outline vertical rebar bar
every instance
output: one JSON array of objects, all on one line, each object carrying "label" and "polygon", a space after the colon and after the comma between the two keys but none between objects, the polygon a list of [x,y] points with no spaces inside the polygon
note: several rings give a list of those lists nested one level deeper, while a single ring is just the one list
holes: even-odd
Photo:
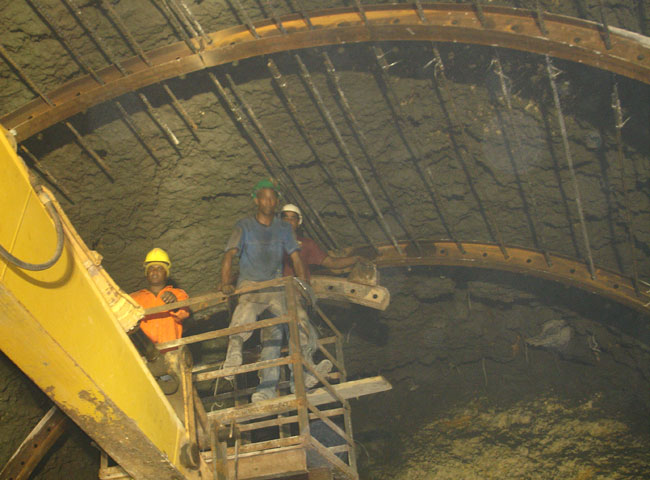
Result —
[{"label": "vertical rebar bar", "polygon": [[154,5],[158,7],[163,15],[166,19],[172,26],[172,27],[178,34],[191,51],[196,54],[198,50],[195,45],[187,34],[182,26],[178,21],[173,13],[165,1],[166,0],[151,0]]},{"label": "vertical rebar bar", "polygon": [[[539,215],[537,199],[535,194],[533,181],[526,168],[521,169],[521,173],[527,186],[524,190],[519,179],[519,170],[514,154],[522,158],[524,157],[520,140],[515,130],[515,124],[512,113],[513,111],[510,92],[505,80],[506,76],[503,70],[497,50],[494,55],[493,62],[495,72],[499,79],[501,90],[506,107],[505,112],[505,124],[502,133],[504,140],[504,145],[510,143],[514,143],[514,152],[508,148],[513,168],[513,171],[518,181],[524,203],[529,199],[532,212],[528,212],[528,216],[531,228],[531,234],[538,247],[542,250],[545,260],[548,266],[552,266],[552,261],[549,253],[545,245],[543,226],[537,220],[543,217]],[[509,139],[507,133],[510,132]]]},{"label": "vertical rebar bar", "polygon": [[178,3],[173,0],[163,0],[168,6],[175,15],[176,17],[185,28],[188,33],[194,38],[198,37],[198,33],[190,21],[182,10]]},{"label": "vertical rebar bar", "polygon": [[76,129],[69,121],[63,122],[77,140],[79,144],[86,152],[98,165],[102,169],[112,183],[114,180],[114,178],[110,172],[110,170],[103,160],[88,144],[81,135]]},{"label": "vertical rebar bar", "polygon": [[562,137],[565,154],[572,182],[576,204],[588,262],[589,271],[592,279],[596,279],[595,269],[591,249],[589,237],[584,216],[580,191],[575,172],[567,133],[556,84],[555,78],[559,72],[553,66],[549,55],[545,55],[547,76],[548,77]]},{"label": "vertical rebar bar", "polygon": [[302,0],[292,0],[298,5],[298,9],[300,14],[307,25],[309,29],[313,29],[313,25],[311,21],[310,17],[302,2]]},{"label": "vertical rebar bar", "polygon": [[47,104],[50,106],[54,106],[54,104],[45,93],[43,93],[29,77],[26,73],[12,58],[4,47],[0,43],[0,53],[5,59],[5,60],[9,65],[12,68],[17,72],[20,79],[37,95]]},{"label": "vertical rebar bar", "polygon": [[[108,12],[110,18],[124,38],[129,48],[145,62],[148,66],[152,65],[151,60],[134,37],[116,12],[107,0],[101,0],[101,4],[104,10]],[[139,95],[154,120],[163,131],[174,147],[180,143],[171,129],[153,109],[150,103],[144,94],[139,93]],[[173,107],[190,129],[191,133],[198,128],[182,106],[174,94],[164,81],[162,82],[163,88],[170,97]]]},{"label": "vertical rebar bar", "polygon": [[21,151],[28,157],[30,161],[33,165],[52,186],[62,193],[62,194],[70,203],[74,203],[71,198],[69,193],[58,181],[49,171],[46,167],[44,167],[34,154],[25,147],[23,143],[20,146]]},{"label": "vertical rebar bar", "polygon": [[638,269],[635,252],[635,237],[633,231],[634,226],[631,217],[631,212],[626,180],[625,163],[625,156],[623,151],[622,130],[624,123],[617,83],[614,83],[612,93],[612,108],[614,113],[617,145],[617,153],[621,182],[621,186],[624,202],[624,211],[622,216],[625,224],[629,254],[631,258],[633,278],[633,287],[638,298],[640,295],[638,273]]},{"label": "vertical rebar bar", "polygon": [[541,4],[540,0],[536,0],[536,16],[539,28],[543,35],[547,36],[548,34],[548,30],[546,27],[544,15],[544,11]]},{"label": "vertical rebar bar", "polygon": [[38,15],[39,15],[44,19],[46,24],[53,30],[65,48],[70,54],[75,62],[84,70],[94,78],[99,84],[104,85],[104,81],[95,71],[75,50],[69,38],[38,0],[28,0],[31,4]]},{"label": "vertical rebar bar", "polygon": [[227,79],[231,90],[240,101],[250,120],[276,160],[277,164],[301,199],[304,206],[306,207],[305,212],[306,216],[312,216],[321,227],[324,232],[330,240],[334,239],[333,235],[316,209],[312,207],[306,196],[291,174],[284,159],[276,147],[270,136],[257,117],[250,105],[243,96],[230,75],[226,74]]},{"label": "vertical rebar bar", "polygon": [[138,140],[145,148],[149,154],[158,165],[160,164],[156,154],[157,154],[157,150],[146,140],[142,132],[118,100],[117,99],[114,103],[126,124],[132,131]]},{"label": "vertical rebar bar", "polygon": [[325,104],[319,91],[312,79],[311,75],[306,66],[298,54],[295,54],[294,57],[299,66],[301,75],[316,102],[317,108],[327,123],[337,142],[345,160],[362,190],[368,202],[375,213],[377,220],[388,239],[393,245],[399,254],[403,254],[403,252],[385,219],[382,212],[364,178],[362,173],[354,161],[353,157],[336,124]]},{"label": "vertical rebar bar", "polygon": [[184,1],[185,0],[179,0],[179,3],[184,11],[186,15],[195,28],[199,33],[199,34],[204,40],[208,44],[212,44],[212,38],[207,35],[198,20]]},{"label": "vertical rebar bar", "polygon": [[285,102],[290,112],[292,117],[302,134],[308,146],[312,152],[319,166],[323,171],[329,183],[345,207],[349,217],[366,241],[372,243],[365,230],[361,227],[359,218],[353,206],[339,187],[333,173],[327,165],[319,156],[316,147],[316,143],[308,128],[302,119],[292,98],[286,81],[282,76],[277,66],[273,60],[269,59],[267,65],[276,83],[283,93]]},{"label": "vertical rebar bar", "polygon": [[370,153],[369,147],[369,143],[356,117],[353,112],[346,96],[342,88],[339,75],[335,68],[333,63],[327,52],[322,52],[327,74],[338,95],[341,106],[358,140],[362,151],[377,183],[388,203],[395,219],[406,235],[408,239],[416,248],[418,252],[421,252],[421,248],[401,214],[398,210],[381,176],[378,171]]},{"label": "vertical rebar bar", "polygon": [[480,0],[472,0],[473,5],[476,13],[476,15],[480,23],[483,28],[489,28],[481,5]]},{"label": "vertical rebar bar", "polygon": [[228,0],[226,1],[231,2],[235,5],[235,9],[239,15],[243,18],[245,24],[253,36],[253,37],[257,39],[261,38],[245,8],[243,6],[239,0]]},{"label": "vertical rebar bar", "polygon": [[449,237],[454,242],[461,253],[465,255],[465,250],[461,243],[457,238],[450,224],[447,220],[447,215],[436,190],[432,183],[428,179],[419,163],[419,159],[423,158],[423,154],[418,144],[411,141],[408,137],[402,126],[405,122],[405,116],[391,82],[387,72],[389,66],[385,58],[385,54],[380,47],[373,46],[372,51],[379,67],[379,72],[384,84],[386,92],[385,98],[393,116],[398,133],[409,153],[411,161],[416,171],[417,176],[421,179],[436,211],[444,229]]},{"label": "vertical rebar bar", "polygon": [[[73,15],[81,24],[100,51],[106,58],[109,62],[113,63],[120,73],[124,76],[128,76],[129,73],[106,46],[105,42],[98,32],[96,27],[90,24],[84,17],[80,8],[76,5],[75,0],[63,0]],[[196,137],[194,130],[199,129],[189,116],[169,87],[163,82],[162,84],[164,89],[169,96],[175,109],[179,115],[190,128],[190,132]],[[147,100],[144,104],[154,121],[163,131],[168,138],[171,137],[167,134],[172,130],[165,124],[164,124],[150,108],[151,103]],[[141,51],[144,58],[150,64],[149,60],[146,54],[137,44],[133,45],[127,39],[127,44],[134,52]],[[131,128],[134,133],[143,144],[147,143],[138,128]],[[125,121],[130,125],[135,125],[131,118],[124,117],[126,110],[118,108]],[[117,21],[121,23],[116,12],[112,11]],[[177,144],[171,140],[172,145],[175,149]],[[155,161],[158,163],[156,156],[152,155]],[[159,119],[164,125],[160,126]],[[131,40],[135,43],[135,38]],[[139,94],[146,98],[144,94]],[[126,26],[122,25],[125,30]]]},{"label": "vertical rebar bar", "polygon": [[608,21],[607,21],[605,8],[603,0],[599,0],[599,8],[600,12],[603,31],[603,37],[606,48],[608,51],[612,48],[609,28]]},{"label": "vertical rebar bar", "polygon": [[[457,105],[453,96],[448,91],[447,80],[441,55],[436,45],[432,44],[434,56],[434,73],[435,83],[438,88],[438,92],[441,105],[447,114],[451,129],[449,136],[453,143],[457,154],[457,158],[466,175],[471,190],[483,215],[488,231],[498,243],[501,252],[506,260],[509,256],[502,237],[500,229],[489,206],[485,204],[483,200],[486,196],[474,176],[473,171],[478,170],[476,158],[469,151],[470,140],[460,116]],[[453,130],[459,130],[461,137],[464,146],[459,146],[454,139]],[[473,168],[468,167],[463,150],[472,158]]]},{"label": "vertical rebar bar", "polygon": [[[272,177],[276,179],[281,189],[284,191],[291,202],[301,206],[301,203],[292,195],[290,190],[284,181],[277,173],[272,163],[264,151],[263,147],[255,137],[246,123],[243,115],[239,108],[232,99],[212,72],[207,71],[207,75],[215,86],[219,95],[224,101],[228,107],[237,123],[241,126],[259,157],[263,165]],[[311,228],[314,236],[324,245],[326,245],[323,238],[319,235],[315,228]],[[311,226],[312,219],[306,216],[304,219],[307,226]],[[332,242],[335,248],[340,248],[333,238]]]},{"label": "vertical rebar bar", "polygon": [[369,23],[363,6],[360,0],[355,0],[355,4],[359,13],[360,16],[365,26],[368,26]]}]

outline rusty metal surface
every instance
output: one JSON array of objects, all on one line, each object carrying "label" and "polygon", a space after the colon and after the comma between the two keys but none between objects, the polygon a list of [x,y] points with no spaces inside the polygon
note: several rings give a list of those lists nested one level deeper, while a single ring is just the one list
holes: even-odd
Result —
[{"label": "rusty metal surface", "polygon": [[[595,294],[606,297],[650,316],[650,293],[642,292],[637,297],[634,287],[633,280],[618,273],[595,266],[596,278],[592,279],[588,266],[585,262],[563,256],[551,254],[552,266],[547,265],[543,252],[524,248],[508,246],[509,258],[505,259],[501,253],[498,245],[462,242],[466,252],[462,254],[451,241],[420,242],[423,252],[421,256],[416,254],[414,246],[404,242],[401,247],[406,251],[406,255],[399,255],[393,246],[385,245],[379,247],[379,256],[374,260],[379,267],[412,266],[456,266],[502,270],[534,276],[570,285]],[[368,246],[356,250],[353,254],[367,254]]]},{"label": "rusty metal surface", "polygon": [[[138,56],[121,63],[130,75],[123,76],[114,65],[97,72],[106,85],[100,85],[89,75],[72,81],[48,93],[51,106],[40,98],[0,118],[0,123],[7,128],[17,130],[17,140],[21,141],[44,129],[88,108],[126,93],[160,81],[241,59],[302,48],[370,41],[432,41],[490,45],[549,55],[611,71],[650,84],[650,40],[641,35],[614,28],[609,29],[611,49],[606,48],[600,24],[552,14],[544,14],[544,28],[548,34],[542,33],[536,13],[532,10],[483,6],[484,28],[472,6],[464,4],[431,4],[421,6],[427,22],[421,20],[414,5],[398,5],[364,6],[368,27],[354,7],[312,12],[308,18],[313,30],[300,14],[284,16],[280,21],[288,33],[284,34],[271,18],[254,23],[257,39],[244,24],[209,34],[212,43],[196,54],[183,41],[147,52],[150,67]],[[200,46],[197,39],[191,39],[198,52]]]}]

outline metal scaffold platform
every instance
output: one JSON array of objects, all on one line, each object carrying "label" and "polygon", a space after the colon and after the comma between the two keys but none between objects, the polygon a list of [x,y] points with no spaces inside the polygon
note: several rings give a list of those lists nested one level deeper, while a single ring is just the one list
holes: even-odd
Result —
[{"label": "metal scaffold platform", "polygon": [[[258,321],[252,324],[215,330],[157,345],[158,350],[176,349],[164,354],[166,364],[178,379],[179,389],[168,397],[195,442],[186,453],[196,465],[206,463],[214,480],[290,478],[300,475],[319,475],[313,478],[358,479],[349,399],[389,390],[391,386],[382,376],[348,381],[343,356],[343,338],[341,333],[320,308],[314,306],[313,311],[333,335],[318,340],[318,354],[330,361],[334,369],[323,376],[309,359],[304,358],[298,342],[300,322],[297,310],[301,298],[294,277],[284,278],[260,283],[254,288],[241,289],[238,293],[274,288],[284,288],[287,298],[287,315]],[[193,365],[188,346],[278,325],[286,325],[289,333],[288,347],[278,359],[260,361],[249,353],[245,357],[254,361],[237,367],[221,369],[222,363]],[[268,367],[291,366],[295,380],[295,393],[291,393],[290,383],[286,380],[279,383],[279,396],[250,404],[249,399],[255,388],[239,389],[237,379],[232,384],[234,389],[207,397],[198,394],[220,378],[244,376]],[[182,306],[192,306],[194,310],[228,301],[220,292],[164,306],[172,309]],[[99,476],[104,480],[130,477],[120,466],[109,466],[105,457]],[[323,386],[307,392],[302,380],[308,370]],[[371,294],[379,308],[386,308],[388,297]],[[368,294],[361,285],[356,285],[359,292],[358,303]],[[145,312],[154,313],[163,307],[156,307]]]}]

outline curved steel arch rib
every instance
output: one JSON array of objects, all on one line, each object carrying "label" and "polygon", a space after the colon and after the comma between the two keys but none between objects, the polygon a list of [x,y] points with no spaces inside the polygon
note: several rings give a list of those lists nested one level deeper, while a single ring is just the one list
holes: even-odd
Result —
[{"label": "curved steel arch rib", "polygon": [[[592,279],[586,264],[581,261],[558,255],[550,255],[552,266],[547,264],[543,253],[535,250],[508,246],[509,259],[505,259],[497,245],[480,243],[462,243],[466,253],[461,253],[454,242],[440,241],[419,242],[422,254],[418,255],[414,246],[407,242],[402,242],[400,246],[406,254],[400,255],[392,245],[378,246],[379,254],[374,261],[378,267],[423,266],[456,266],[502,270],[529,275],[562,283],[611,299],[650,316],[650,293],[643,291],[637,296],[631,279],[613,271],[602,268],[596,268],[596,278]],[[361,247],[354,250],[352,254],[364,254],[368,248]]]},{"label": "curved steel arch rib", "polygon": [[482,7],[486,28],[482,26],[471,5],[449,4],[424,5],[425,23],[420,20],[414,5],[365,6],[366,26],[356,9],[350,8],[311,12],[312,30],[299,15],[291,15],[280,19],[287,33],[283,34],[270,19],[254,23],[258,39],[243,25],[211,33],[212,44],[199,53],[193,53],[188,46],[180,42],[148,52],[149,66],[138,56],[121,63],[130,73],[124,77],[113,65],[98,73],[106,85],[100,85],[88,75],[74,80],[47,94],[52,106],[39,98],[0,119],[1,124],[16,131],[18,142],[91,107],[134,90],[174,77],[242,59],[291,50],[321,46],[376,41],[424,41],[453,42],[496,46],[554,56],[611,71],[650,84],[650,38],[620,29],[610,28],[611,49],[606,49],[600,24],[551,14],[544,14],[545,35],[541,31],[536,15],[530,10],[500,7]]}]

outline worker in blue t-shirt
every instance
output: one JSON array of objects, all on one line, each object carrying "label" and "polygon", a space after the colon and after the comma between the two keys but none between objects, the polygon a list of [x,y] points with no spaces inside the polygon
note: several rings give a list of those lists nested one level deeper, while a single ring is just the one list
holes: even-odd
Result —
[{"label": "worker in blue t-shirt", "polygon": [[[231,283],[233,257],[239,256],[239,275],[237,283],[238,288],[281,277],[283,273],[283,255],[288,255],[293,265],[296,276],[304,280],[305,274],[303,265],[299,255],[299,246],[290,225],[274,215],[278,204],[278,188],[269,180],[261,180],[253,189],[252,196],[257,207],[256,216],[239,220],[226,246],[221,271],[221,282],[223,294],[230,295],[236,290]],[[274,316],[286,315],[286,302],[283,287],[274,287],[241,295],[230,324],[233,327],[255,322],[260,314],[267,310]],[[260,370],[260,384],[253,396],[254,401],[275,397],[279,374],[279,366]],[[269,328],[262,331],[263,348],[260,360],[267,360],[279,357],[282,340],[282,329]],[[230,336],[226,357],[222,368],[236,367],[242,364],[242,343],[251,337],[251,331]],[[266,339],[267,335],[279,336],[279,339]]]}]

